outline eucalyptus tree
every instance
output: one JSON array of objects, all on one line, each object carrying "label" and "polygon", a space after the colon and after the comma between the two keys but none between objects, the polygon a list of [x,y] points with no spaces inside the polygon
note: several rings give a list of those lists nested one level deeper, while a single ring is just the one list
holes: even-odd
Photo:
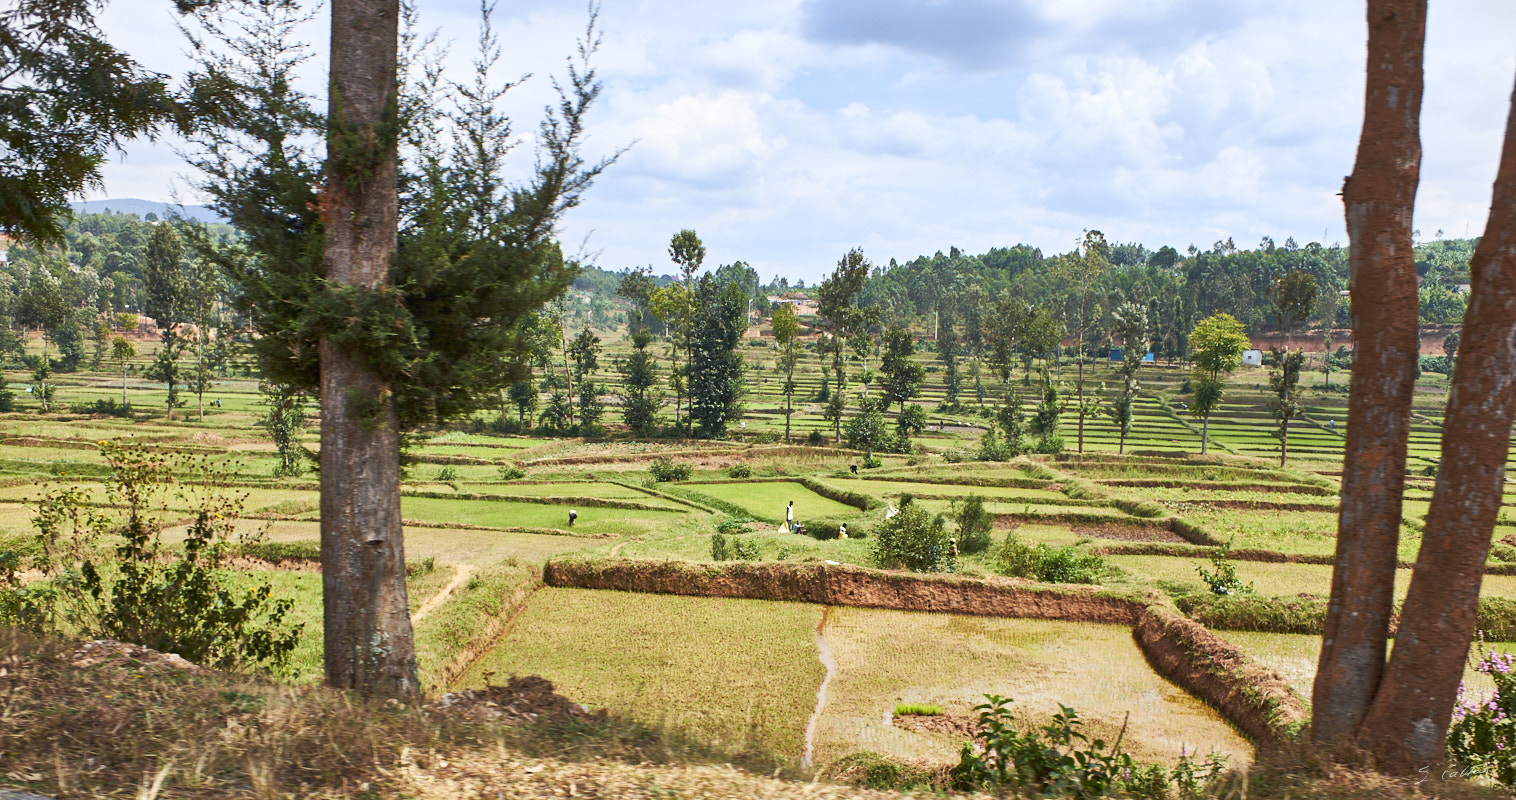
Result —
[{"label": "eucalyptus tree", "polygon": [[789,442],[793,410],[793,399],[797,388],[794,381],[794,370],[798,360],[797,339],[800,325],[792,303],[781,303],[774,310],[771,323],[776,341],[781,349],[779,361],[785,372],[784,382],[782,392],[785,398],[785,440]]},{"label": "eucalyptus tree", "polygon": [[703,435],[715,438],[725,437],[730,424],[742,417],[744,359],[737,349],[747,325],[747,303],[749,294],[737,283],[723,283],[707,273],[697,281],[695,297],[698,310],[695,328],[696,332],[691,345],[690,418],[698,422]]},{"label": "eucalyptus tree", "polygon": [[1193,368],[1191,378],[1194,388],[1193,399],[1189,409],[1191,416],[1202,419],[1202,455],[1208,450],[1208,425],[1211,414],[1219,408],[1225,392],[1225,379],[1241,364],[1243,351],[1250,345],[1242,324],[1229,314],[1220,313],[1202,320],[1189,335]]},{"label": "eucalyptus tree", "polygon": [[890,403],[899,404],[901,415],[905,412],[906,404],[919,393],[925,374],[925,369],[911,358],[914,351],[914,338],[910,332],[899,328],[893,328],[885,333],[880,368],[883,377],[881,385],[885,411]]},{"label": "eucalyptus tree", "polygon": [[173,420],[178,401],[180,371],[178,359],[186,345],[181,328],[188,319],[189,282],[183,241],[172,225],[163,221],[157,224],[150,236],[143,263],[143,270],[147,293],[144,310],[159,328],[161,343],[153,369],[153,376],[165,383],[167,388],[167,420]]},{"label": "eucalyptus tree", "polygon": [[858,300],[872,268],[860,248],[853,248],[845,254],[829,277],[821,285],[817,293],[818,309],[822,324],[828,334],[824,351],[832,356],[832,371],[835,381],[828,408],[828,418],[834,423],[834,441],[840,442],[842,431],[842,410],[845,406],[846,388],[846,340],[867,321],[865,314],[858,306]]},{"label": "eucalyptus tree", "polygon": [[1078,372],[1076,406],[1078,410],[1078,451],[1083,452],[1085,419],[1088,413],[1084,389],[1084,366],[1088,331],[1096,321],[1098,310],[1097,283],[1109,270],[1109,246],[1099,230],[1086,230],[1078,250],[1059,259],[1057,271],[1069,287],[1068,308],[1075,337]]},{"label": "eucalyptus tree", "polygon": [[1116,399],[1109,405],[1108,412],[1119,429],[1119,453],[1124,453],[1124,445],[1132,425],[1135,402],[1139,392],[1137,376],[1141,364],[1148,350],[1151,328],[1145,307],[1138,303],[1126,302],[1113,311],[1114,329],[1122,341],[1121,384]]}]

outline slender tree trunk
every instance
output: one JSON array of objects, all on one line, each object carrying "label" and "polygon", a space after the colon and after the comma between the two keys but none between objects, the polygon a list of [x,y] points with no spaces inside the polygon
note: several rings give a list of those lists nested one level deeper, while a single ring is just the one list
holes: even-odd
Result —
[{"label": "slender tree trunk", "polygon": [[1281,425],[1281,450],[1280,467],[1283,468],[1286,463],[1288,443],[1288,439],[1289,419],[1283,419]]},{"label": "slender tree trunk", "polygon": [[1312,731],[1317,742],[1329,743],[1351,737],[1363,720],[1383,675],[1393,592],[1417,349],[1417,298],[1411,235],[1412,214],[1420,164],[1419,115],[1422,96],[1426,0],[1370,0],[1368,7],[1368,50],[1365,113],[1355,168],[1343,189],[1350,248],[1349,280],[1356,356],[1350,382],[1350,398],[1335,565],[1320,659],[1314,684]]},{"label": "slender tree trunk", "polygon": [[[321,438],[320,457],[325,669],[328,685],[411,702],[420,696],[409,613],[399,498],[398,417],[389,383],[358,354],[323,338],[320,343]],[[325,225],[323,267],[327,279],[337,285],[358,286],[381,292],[392,289],[390,269],[397,242],[397,158],[395,131],[399,0],[332,0],[330,77],[332,129],[321,209]]]},{"label": "slender tree trunk", "polygon": [[1208,432],[1209,412],[1203,416],[1202,443],[1202,449],[1201,454],[1204,455],[1207,453],[1208,443]]},{"label": "slender tree trunk", "polygon": [[122,363],[123,385],[123,407],[128,406],[127,389],[127,363],[124,359]]},{"label": "slender tree trunk", "polygon": [[1358,738],[1383,767],[1406,773],[1441,762],[1445,756],[1444,741],[1475,627],[1480,589],[1491,538],[1501,503],[1512,420],[1516,410],[1516,238],[1516,99],[1514,95],[1488,225],[1471,262],[1472,291],[1464,325],[1466,348],[1460,351],[1446,408],[1440,469],[1415,570],[1404,605],[1393,655]]},{"label": "slender tree trunk", "polygon": [[568,348],[566,329],[566,315],[560,315],[561,346],[565,362],[565,377],[567,385],[567,396],[571,427],[576,424],[572,374]]},{"label": "slender tree trunk", "polygon": [[1083,381],[1084,369],[1082,346],[1083,335],[1081,331],[1080,341],[1081,339],[1080,351],[1077,355],[1078,361],[1078,407],[1079,411],[1078,418],[1078,452],[1083,453],[1084,435],[1084,426],[1086,411],[1084,400],[1084,385]]}]

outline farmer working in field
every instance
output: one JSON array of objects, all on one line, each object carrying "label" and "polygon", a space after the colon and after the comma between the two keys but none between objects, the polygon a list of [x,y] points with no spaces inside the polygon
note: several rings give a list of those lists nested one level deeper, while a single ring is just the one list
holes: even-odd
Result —
[{"label": "farmer working in field", "polygon": [[795,530],[795,526],[793,502],[792,499],[787,506],[786,515],[786,526],[789,531],[793,533]]}]

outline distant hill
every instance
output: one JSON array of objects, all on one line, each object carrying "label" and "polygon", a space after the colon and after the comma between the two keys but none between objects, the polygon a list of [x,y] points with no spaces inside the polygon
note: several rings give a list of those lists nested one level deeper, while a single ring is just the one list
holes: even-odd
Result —
[{"label": "distant hill", "polygon": [[166,218],[171,211],[177,210],[180,216],[193,221],[210,222],[225,222],[225,219],[216,214],[207,207],[200,205],[177,207],[170,203],[129,198],[72,202],[70,207],[77,213],[101,213],[107,211],[133,214],[144,218],[149,213],[154,213],[160,218]]}]

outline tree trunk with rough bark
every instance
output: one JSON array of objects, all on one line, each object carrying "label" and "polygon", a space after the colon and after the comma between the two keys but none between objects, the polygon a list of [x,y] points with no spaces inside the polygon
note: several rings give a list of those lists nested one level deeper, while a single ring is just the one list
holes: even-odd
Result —
[{"label": "tree trunk with rough bark", "polygon": [[1482,577],[1502,497],[1512,419],[1516,409],[1516,98],[1514,94],[1489,219],[1471,263],[1472,291],[1446,411],[1438,477],[1415,570],[1403,608],[1392,658],[1359,736],[1360,744],[1375,755],[1379,767],[1406,773],[1443,762],[1446,733],[1474,633]]},{"label": "tree trunk with rough bark", "polygon": [[[390,384],[359,354],[324,338],[320,341],[321,441],[321,524],[326,679],[330,686],[413,702],[420,696],[409,615],[399,498],[398,419]],[[323,266],[326,278],[335,284],[382,291],[391,285],[391,264],[397,244],[397,155],[395,131],[399,0],[333,0],[332,7],[328,166],[321,211],[325,228]]]},{"label": "tree trunk with rough bark", "polygon": [[1331,595],[1313,694],[1312,734],[1318,743],[1338,742],[1355,735],[1382,680],[1391,610],[1417,351],[1417,298],[1412,245],[1412,213],[1420,165],[1419,116],[1422,95],[1426,0],[1369,0],[1365,112],[1354,170],[1343,189],[1350,248],[1349,274],[1355,347],[1337,543]]}]

